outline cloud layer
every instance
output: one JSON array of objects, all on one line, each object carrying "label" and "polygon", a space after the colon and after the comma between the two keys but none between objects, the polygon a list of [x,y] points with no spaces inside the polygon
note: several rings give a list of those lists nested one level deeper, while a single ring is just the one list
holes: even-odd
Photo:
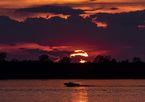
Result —
[{"label": "cloud layer", "polygon": [[35,12],[42,13],[52,13],[59,14],[70,15],[83,14],[84,12],[84,11],[79,9],[77,10],[70,8],[72,7],[64,6],[56,6],[50,5],[46,5],[44,6],[36,7],[26,8],[22,8],[15,11],[19,11],[22,12],[20,11],[27,12],[33,12],[37,13]]},{"label": "cloud layer", "polygon": [[[144,29],[145,21],[145,11],[143,10],[144,11],[140,11],[125,13],[116,14],[98,13],[93,15],[89,18],[84,18],[78,15],[73,15],[65,19],[58,17],[53,17],[49,19],[41,18],[27,18],[24,22],[20,22],[13,20],[6,16],[0,16],[0,33],[1,35],[0,40],[1,46],[0,44],[1,51],[4,50],[3,45],[6,47],[7,44],[9,48],[15,48],[17,43],[18,45],[20,41],[26,43],[20,46],[22,47],[17,47],[22,51],[26,51],[27,56],[33,54],[30,52],[34,52],[38,54],[37,57],[44,51],[45,52],[51,56],[54,56],[58,58],[58,56],[68,56],[72,51],[76,49],[80,49],[85,50],[89,55],[89,52],[92,57],[92,58],[99,54],[105,54],[110,55],[118,60],[129,59],[131,59],[136,56],[141,56],[143,60],[145,60],[145,56],[144,52],[145,48],[145,27]],[[96,21],[101,22],[106,22],[107,26],[106,28],[101,28],[103,27],[98,28],[96,24],[92,22],[92,18],[97,18]],[[30,44],[26,47],[24,45],[26,44]],[[60,46],[66,46],[66,48],[63,48]],[[140,29],[139,25],[143,25]],[[33,47],[28,48],[31,44],[32,46]],[[61,49],[58,50],[58,48],[62,48]],[[72,12],[69,14],[73,14]],[[36,59],[36,56],[35,58],[32,59]],[[68,47],[71,46],[71,48]],[[78,13],[73,13],[76,14]]]}]

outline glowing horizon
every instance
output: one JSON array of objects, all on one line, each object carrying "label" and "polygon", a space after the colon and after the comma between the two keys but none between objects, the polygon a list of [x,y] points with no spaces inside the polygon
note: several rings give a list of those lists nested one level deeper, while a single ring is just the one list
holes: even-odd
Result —
[{"label": "glowing horizon", "polygon": [[86,63],[88,61],[84,60],[81,59],[79,62],[80,63]]}]

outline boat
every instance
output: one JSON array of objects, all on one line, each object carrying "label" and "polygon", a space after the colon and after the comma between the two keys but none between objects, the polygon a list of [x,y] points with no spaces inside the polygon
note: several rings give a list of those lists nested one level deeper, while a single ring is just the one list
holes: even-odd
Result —
[{"label": "boat", "polygon": [[68,82],[70,83],[65,83],[63,84],[69,87],[78,86],[80,86],[80,84],[72,83],[74,82]]}]

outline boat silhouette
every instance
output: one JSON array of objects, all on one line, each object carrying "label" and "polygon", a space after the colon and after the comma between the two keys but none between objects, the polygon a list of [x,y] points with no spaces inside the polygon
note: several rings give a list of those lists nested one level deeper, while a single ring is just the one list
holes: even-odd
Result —
[{"label": "boat silhouette", "polygon": [[69,87],[80,86],[82,85],[74,83],[72,82],[70,82],[69,83],[65,83],[63,84]]}]

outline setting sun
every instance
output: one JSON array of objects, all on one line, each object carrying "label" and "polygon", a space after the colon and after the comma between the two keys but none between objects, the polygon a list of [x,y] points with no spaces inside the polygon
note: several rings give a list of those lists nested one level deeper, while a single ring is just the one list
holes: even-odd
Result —
[{"label": "setting sun", "polygon": [[88,61],[84,60],[81,59],[79,62],[80,63],[86,63]]},{"label": "setting sun", "polygon": [[[75,50],[74,53],[73,52],[70,56],[70,58],[78,56],[83,57],[88,57],[87,51],[86,53],[84,50]],[[87,61],[83,59],[83,60],[79,58],[79,63],[83,63],[87,62]]]},{"label": "setting sun", "polygon": [[74,52],[76,53],[71,54],[70,57],[71,59],[71,57],[80,56],[88,57],[88,55],[85,51],[81,50],[75,50]]}]

